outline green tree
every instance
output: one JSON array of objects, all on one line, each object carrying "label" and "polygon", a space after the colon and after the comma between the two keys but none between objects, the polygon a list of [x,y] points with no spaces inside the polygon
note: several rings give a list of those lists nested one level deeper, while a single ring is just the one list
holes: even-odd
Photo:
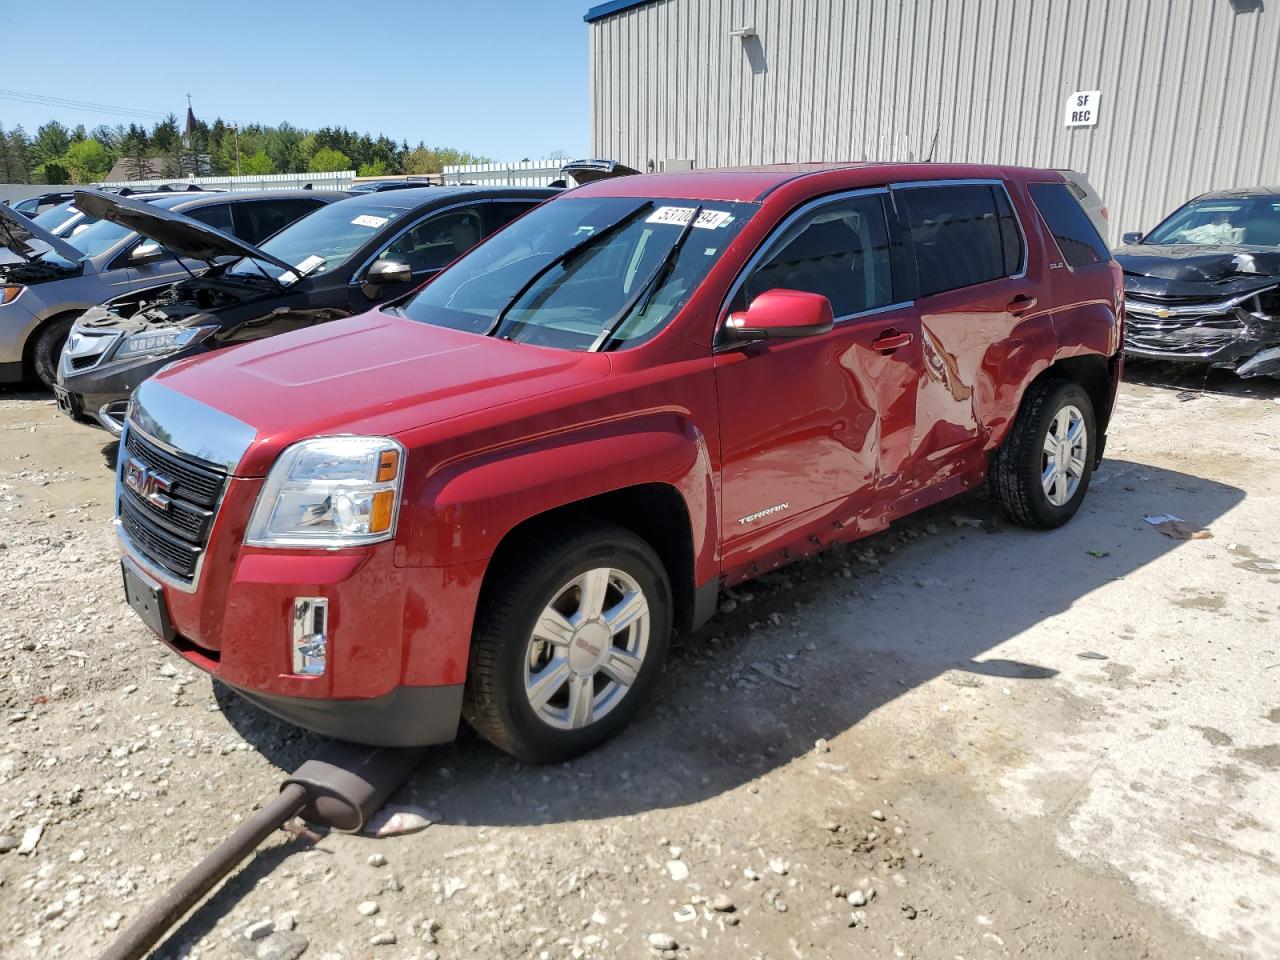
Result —
[{"label": "green tree", "polygon": [[17,183],[31,183],[33,163],[31,156],[29,140],[22,126],[20,125],[9,132],[8,137],[7,149],[11,181]]},{"label": "green tree", "polygon": [[68,170],[57,161],[48,161],[35,168],[33,182],[54,185],[62,185],[69,183],[70,175]]},{"label": "green tree", "polygon": [[361,177],[376,177],[388,175],[388,168],[386,162],[380,158],[371,162],[367,162],[360,165],[356,174]]},{"label": "green tree", "polygon": [[265,151],[259,150],[253,154],[242,158],[241,165],[241,175],[260,175],[273,174],[277,172],[276,164]]},{"label": "green tree", "polygon": [[157,155],[177,154],[181,147],[181,130],[176,114],[170,113],[164,120],[157,123],[150,134],[150,145]]},{"label": "green tree", "polygon": [[101,143],[94,139],[86,139],[72,144],[59,162],[70,172],[72,183],[83,184],[103,180],[113,164],[114,157]]},{"label": "green tree", "polygon": [[66,152],[71,144],[70,134],[66,127],[56,121],[51,121],[38,128],[36,136],[31,148],[31,153],[36,164],[40,165],[57,162]]},{"label": "green tree", "polygon": [[320,147],[310,158],[307,168],[309,172],[315,173],[341,171],[351,169],[351,161],[345,153],[330,147]]}]

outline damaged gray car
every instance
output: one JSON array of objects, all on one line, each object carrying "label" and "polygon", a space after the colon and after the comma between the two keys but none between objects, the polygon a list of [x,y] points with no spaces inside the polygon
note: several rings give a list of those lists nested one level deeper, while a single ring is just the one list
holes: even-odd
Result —
[{"label": "damaged gray car", "polygon": [[1128,357],[1192,362],[1236,371],[1241,377],[1264,376],[1280,377],[1280,187],[1209,192],[1183,205],[1148,234],[1124,234],[1125,246],[1114,253],[1124,272],[1126,319],[1125,347]]}]

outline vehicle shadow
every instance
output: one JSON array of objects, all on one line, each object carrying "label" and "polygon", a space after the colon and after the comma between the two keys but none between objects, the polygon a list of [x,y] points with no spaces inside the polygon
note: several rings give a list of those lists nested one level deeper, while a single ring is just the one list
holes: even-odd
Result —
[{"label": "vehicle shadow", "polygon": [[[619,737],[588,755],[554,768],[536,767],[513,760],[466,731],[455,744],[435,748],[392,802],[423,805],[438,823],[520,825],[623,816],[692,803],[735,788],[813,751],[816,740],[849,732],[884,704],[945,675],[960,686],[975,686],[994,678],[1011,684],[1045,681],[1081,653],[1107,652],[1108,636],[1059,637],[1046,647],[1042,664],[1001,658],[1000,645],[1176,549],[1204,549],[1204,541],[1172,541],[1142,520],[1149,513],[1173,513],[1206,528],[1244,499],[1244,491],[1210,480],[1125,460],[1108,460],[1097,475],[1081,512],[1065,528],[1037,533],[1008,525],[985,496],[974,492],[897,523],[888,531],[764,576],[732,591],[719,616],[671,653],[656,699]],[[270,760],[290,770],[319,744],[222,690],[219,700],[233,726]]]},{"label": "vehicle shadow", "polygon": [[1182,391],[1187,393],[1270,399],[1280,398],[1280,379],[1269,377],[1242,378],[1230,370],[1209,368],[1207,365],[1127,358],[1125,362],[1124,375],[1125,382]]}]

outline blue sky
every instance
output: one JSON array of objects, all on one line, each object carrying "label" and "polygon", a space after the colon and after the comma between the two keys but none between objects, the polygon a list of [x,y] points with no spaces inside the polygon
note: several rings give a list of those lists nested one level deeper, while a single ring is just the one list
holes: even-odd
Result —
[{"label": "blue sky", "polygon": [[[152,4],[136,12],[137,33],[115,22],[131,18],[124,7],[76,0],[50,4],[0,0],[0,19],[7,39],[0,88],[137,110],[184,115],[188,91],[198,118],[275,124],[285,120],[305,128],[335,125],[437,146],[452,146],[504,160],[543,157],[559,149],[575,157],[588,153],[587,27],[581,17],[596,0],[379,0],[373,3],[222,0],[215,4]],[[19,102],[0,93],[0,122],[8,129],[21,123],[30,135],[41,122],[55,118],[69,125],[148,121],[143,118]]]}]

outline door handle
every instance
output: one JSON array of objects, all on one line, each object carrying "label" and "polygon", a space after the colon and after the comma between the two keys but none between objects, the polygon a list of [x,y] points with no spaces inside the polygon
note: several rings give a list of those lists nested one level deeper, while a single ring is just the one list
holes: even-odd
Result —
[{"label": "door handle", "polygon": [[871,345],[874,350],[883,353],[888,353],[910,344],[914,336],[908,332],[899,333],[890,329],[873,341]]},{"label": "door handle", "polygon": [[1038,298],[1033,296],[1023,295],[1018,295],[1009,302],[1006,307],[1007,311],[1012,314],[1016,315],[1026,312],[1035,307],[1038,302]]}]

